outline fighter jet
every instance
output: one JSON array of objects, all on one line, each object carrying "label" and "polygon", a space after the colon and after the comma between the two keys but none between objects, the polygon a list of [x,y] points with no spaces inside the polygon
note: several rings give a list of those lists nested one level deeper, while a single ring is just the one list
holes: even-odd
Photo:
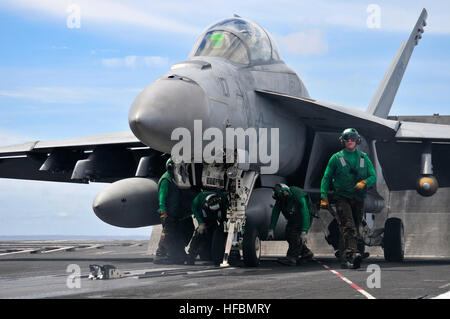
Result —
[{"label": "fighter jet", "polygon": [[[8,178],[78,183],[101,182],[111,183],[94,199],[93,208],[96,215],[106,223],[120,227],[140,227],[159,224],[157,193],[157,182],[164,170],[164,164],[177,142],[173,134],[178,127],[195,136],[204,129],[213,128],[224,136],[229,128],[274,129],[280,139],[275,143],[267,143],[272,151],[278,150],[279,157],[275,173],[264,173],[262,161],[251,162],[247,159],[254,146],[247,135],[244,147],[233,149],[234,161],[222,163],[199,160],[177,162],[175,175],[180,188],[222,188],[230,193],[231,207],[223,236],[216,236],[220,242],[214,246],[219,248],[215,256],[224,257],[225,264],[231,251],[242,249],[244,262],[249,266],[258,266],[261,251],[259,242],[266,237],[273,203],[272,188],[277,182],[300,186],[313,194],[319,194],[320,182],[328,160],[332,154],[339,150],[338,136],[346,127],[356,128],[362,137],[360,149],[368,154],[377,170],[378,179],[385,182],[390,191],[416,189],[422,196],[432,196],[439,187],[450,187],[450,170],[447,162],[450,157],[450,126],[389,120],[388,115],[412,52],[422,36],[428,15],[424,8],[407,41],[403,41],[366,111],[356,109],[311,98],[304,84],[297,74],[283,62],[280,52],[272,36],[258,24],[237,16],[214,23],[202,33],[186,61],[176,63],[163,75],[143,90],[136,98],[129,112],[130,132],[125,132],[51,141],[37,141],[0,148],[0,177]],[[402,260],[404,252],[403,223],[390,217],[381,236],[386,260]],[[385,207],[383,199],[375,188],[370,190],[366,202],[366,212],[377,213]],[[203,153],[206,143],[193,147],[192,158]],[[283,239],[283,222],[279,222],[275,234],[276,239]]]}]

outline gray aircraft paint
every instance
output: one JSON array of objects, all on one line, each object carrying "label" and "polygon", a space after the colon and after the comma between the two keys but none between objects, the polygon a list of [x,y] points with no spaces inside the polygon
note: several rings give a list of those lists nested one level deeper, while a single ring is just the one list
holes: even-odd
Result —
[{"label": "gray aircraft paint", "polygon": [[[132,178],[139,164],[138,176],[142,178],[157,178],[158,174],[149,172],[154,168],[160,169],[164,167],[161,151],[169,153],[175,142],[170,140],[171,131],[179,126],[192,130],[195,119],[202,119],[203,129],[214,127],[224,130],[228,127],[280,128],[280,161],[279,172],[271,178],[261,178],[261,185],[268,187],[279,181],[290,178],[304,163],[307,177],[305,184],[313,189],[318,187],[319,180],[329,156],[339,148],[336,137],[346,127],[356,127],[371,147],[367,151],[376,165],[384,172],[395,172],[396,176],[386,181],[391,190],[415,189],[415,175],[419,173],[416,162],[420,161],[421,153],[420,142],[425,141],[433,142],[433,163],[440,186],[450,187],[450,175],[447,163],[439,158],[448,158],[448,143],[450,139],[450,126],[412,123],[406,121],[385,119],[401,79],[393,70],[400,65],[404,73],[405,59],[399,52],[367,112],[327,102],[311,99],[302,81],[281,59],[261,64],[240,65],[219,57],[201,56],[190,56],[187,61],[177,63],[166,73],[140,93],[131,107],[129,115],[130,126],[135,136],[129,132],[110,134],[56,141],[33,142],[0,148],[0,177],[68,182],[87,182],[91,181],[116,182],[104,190],[94,206],[106,222],[101,206],[122,200],[121,192],[134,203],[128,206],[140,212],[128,211],[120,215],[124,221],[106,221],[123,227],[152,225],[158,221],[154,216],[148,217],[150,211],[156,211],[156,207],[149,207],[146,197],[126,193],[136,186],[149,197],[155,197],[157,192],[153,184]],[[254,193],[260,200],[252,200],[247,215],[251,221],[263,208],[254,209],[254,203],[268,208],[272,201],[266,190]],[[400,154],[407,154],[407,158],[392,157],[395,149],[401,149]],[[316,141],[330,133],[330,140],[323,145]],[[267,222],[267,214],[260,214],[256,219]],[[307,131],[313,131],[313,140],[306,140]],[[409,44],[400,49],[411,55]],[[314,152],[305,157],[307,144]],[[410,36],[408,43],[416,40],[415,36]],[[425,19],[423,12],[417,23]],[[273,47],[277,46],[268,33]],[[373,156],[375,146],[378,157]],[[48,154],[58,153],[49,159]],[[76,166],[76,174],[72,174]]]}]

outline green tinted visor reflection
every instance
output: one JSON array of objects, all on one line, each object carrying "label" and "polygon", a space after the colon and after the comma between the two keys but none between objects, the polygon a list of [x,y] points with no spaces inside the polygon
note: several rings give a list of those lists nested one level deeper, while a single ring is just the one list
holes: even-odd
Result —
[{"label": "green tinted visor reflection", "polygon": [[211,35],[212,47],[216,49],[218,49],[222,48],[223,42],[223,34],[219,33],[213,33],[215,34]]}]

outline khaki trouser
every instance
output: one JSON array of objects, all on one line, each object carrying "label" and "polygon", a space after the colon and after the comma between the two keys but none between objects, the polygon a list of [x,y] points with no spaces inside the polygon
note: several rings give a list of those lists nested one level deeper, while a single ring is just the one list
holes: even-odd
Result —
[{"label": "khaki trouser", "polygon": [[167,257],[168,253],[168,251],[166,239],[164,227],[163,227],[158,245],[158,247],[156,251],[156,256],[161,257]]},{"label": "khaki trouser", "polygon": [[352,257],[354,253],[358,252],[357,246],[359,234],[358,235],[359,226],[363,218],[364,204],[364,199],[353,199],[338,197],[336,203],[336,207],[337,219],[341,236],[340,239],[340,249],[343,254],[341,254],[342,258],[346,258],[348,259]]}]

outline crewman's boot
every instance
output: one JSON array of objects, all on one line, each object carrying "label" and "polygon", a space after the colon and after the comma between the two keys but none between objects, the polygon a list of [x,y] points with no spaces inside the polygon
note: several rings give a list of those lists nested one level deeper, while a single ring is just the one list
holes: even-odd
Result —
[{"label": "crewman's boot", "polygon": [[154,260],[153,258],[153,263],[156,264],[168,264],[169,262],[169,260],[167,256],[155,255]]},{"label": "crewman's boot", "polygon": [[340,253],[341,269],[349,269],[353,268],[353,264],[352,262],[353,258],[353,254],[349,252],[343,252],[342,256]]},{"label": "crewman's boot", "polygon": [[294,257],[287,257],[285,258],[279,258],[278,261],[280,263],[287,266],[296,266],[297,264],[297,259]]},{"label": "crewman's boot", "polygon": [[301,259],[305,260],[309,260],[313,258],[314,256],[313,252],[310,250],[308,249],[302,254]]},{"label": "crewman's boot", "polygon": [[360,268],[361,260],[362,262],[362,257],[360,253],[356,253],[353,255],[353,259],[351,263],[352,263],[352,267],[350,268],[355,269],[356,269]]},{"label": "crewman's boot", "polygon": [[185,252],[184,253],[184,249],[183,251],[177,252],[173,255],[168,257],[170,258],[169,259],[170,263],[179,265],[183,265],[185,263],[187,256]]},{"label": "crewman's boot", "polygon": [[341,253],[338,249],[335,253],[335,257],[339,260],[341,260]]},{"label": "crewman's boot", "polygon": [[196,257],[190,254],[189,253],[186,257],[186,264],[189,265],[195,265],[195,261]]}]

